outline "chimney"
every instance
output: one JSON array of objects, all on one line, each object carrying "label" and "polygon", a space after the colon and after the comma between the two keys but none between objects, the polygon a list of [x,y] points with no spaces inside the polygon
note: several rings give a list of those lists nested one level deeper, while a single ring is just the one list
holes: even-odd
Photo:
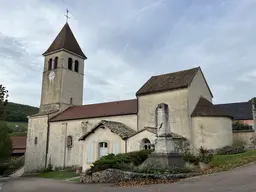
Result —
[{"label": "chimney", "polygon": [[256,128],[256,100],[255,96],[252,100],[252,109],[253,123],[253,129],[255,132]]}]

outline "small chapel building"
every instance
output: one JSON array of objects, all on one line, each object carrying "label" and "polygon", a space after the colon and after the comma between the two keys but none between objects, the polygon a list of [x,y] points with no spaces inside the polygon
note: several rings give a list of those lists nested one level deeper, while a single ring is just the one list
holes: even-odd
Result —
[{"label": "small chapel building", "polygon": [[[135,93],[135,99],[83,105],[84,62],[87,58],[81,49],[67,22],[48,49],[43,53],[44,61],[40,109],[38,113],[29,117],[25,162],[25,172],[34,172],[46,167],[50,164],[55,167],[82,166],[83,170],[88,169],[94,161],[109,153],[123,153],[145,149],[149,149],[154,146],[157,128],[162,123],[157,121],[160,115],[169,115],[169,122],[173,138],[177,144],[177,151],[181,150],[180,143],[188,142],[191,150],[195,153],[202,146],[208,149],[214,149],[232,144],[232,117],[228,115],[212,102],[213,95],[200,67],[193,68],[180,71],[150,77],[148,81]],[[168,105],[169,111],[161,114],[157,108],[163,103]]]}]

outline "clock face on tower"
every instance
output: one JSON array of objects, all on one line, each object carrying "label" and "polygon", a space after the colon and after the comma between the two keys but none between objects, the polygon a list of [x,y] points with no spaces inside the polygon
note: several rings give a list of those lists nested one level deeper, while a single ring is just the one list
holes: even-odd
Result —
[{"label": "clock face on tower", "polygon": [[49,80],[53,80],[55,77],[55,73],[53,71],[49,73]]}]

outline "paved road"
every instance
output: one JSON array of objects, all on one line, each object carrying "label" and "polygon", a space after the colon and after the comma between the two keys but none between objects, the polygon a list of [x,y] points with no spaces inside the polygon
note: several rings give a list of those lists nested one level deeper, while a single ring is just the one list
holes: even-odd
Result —
[{"label": "paved road", "polygon": [[64,181],[57,181],[45,179],[35,178],[25,178],[14,179],[4,184],[1,192],[42,192],[60,191],[65,192],[79,192],[83,191],[94,192],[121,192],[119,191],[128,192],[141,192],[145,191],[164,192],[174,191],[185,192],[256,192],[256,163],[245,167],[236,169],[228,172],[221,173],[205,176],[194,178],[171,184],[162,184],[146,186],[140,186],[125,188],[119,188],[113,187],[106,185],[94,185],[76,184]]}]

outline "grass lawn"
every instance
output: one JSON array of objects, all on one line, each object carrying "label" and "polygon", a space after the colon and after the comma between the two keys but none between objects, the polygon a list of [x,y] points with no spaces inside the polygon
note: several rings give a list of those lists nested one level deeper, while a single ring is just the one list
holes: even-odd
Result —
[{"label": "grass lawn", "polygon": [[80,178],[76,178],[69,181],[72,181],[70,182],[80,183]]},{"label": "grass lawn", "polygon": [[49,178],[59,180],[63,180],[68,179],[74,177],[76,177],[77,176],[75,172],[59,171],[51,171],[53,172],[41,173],[39,176],[42,178]]},{"label": "grass lawn", "polygon": [[11,127],[15,127],[16,125],[21,126],[27,128],[28,127],[28,123],[26,122],[7,122],[7,125]]},{"label": "grass lawn", "polygon": [[213,172],[224,171],[232,169],[252,162],[256,162],[256,150],[248,150],[247,152],[238,154],[228,155],[214,155],[213,159],[211,163],[211,168],[206,172]]}]

